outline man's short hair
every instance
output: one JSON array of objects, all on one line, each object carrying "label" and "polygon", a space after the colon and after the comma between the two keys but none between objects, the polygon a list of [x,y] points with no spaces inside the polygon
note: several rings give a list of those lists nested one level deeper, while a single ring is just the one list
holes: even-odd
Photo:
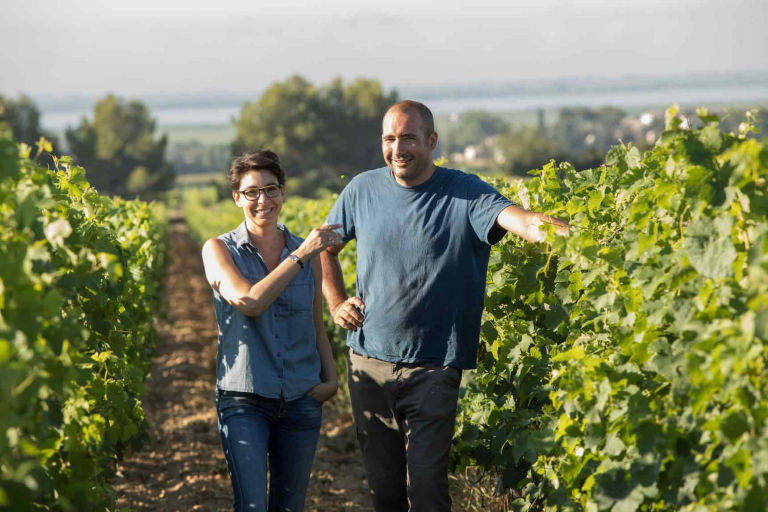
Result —
[{"label": "man's short hair", "polygon": [[428,107],[422,103],[411,100],[404,100],[392,105],[387,111],[385,117],[391,112],[397,111],[402,112],[415,112],[420,116],[424,130],[425,136],[428,137],[435,131],[434,126],[434,118],[432,113]]}]

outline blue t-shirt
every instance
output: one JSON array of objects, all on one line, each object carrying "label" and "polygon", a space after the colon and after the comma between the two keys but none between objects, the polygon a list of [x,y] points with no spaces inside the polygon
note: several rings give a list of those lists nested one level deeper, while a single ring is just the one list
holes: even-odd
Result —
[{"label": "blue t-shirt", "polygon": [[468,369],[475,368],[490,246],[502,238],[504,230],[494,224],[499,213],[513,203],[477,177],[456,170],[439,167],[425,183],[414,187],[403,187],[396,182],[388,167],[362,173],[354,178],[341,193],[327,219],[327,224],[342,224],[345,241],[357,238],[357,294],[366,304],[362,329],[348,333],[347,344],[358,353],[390,362],[429,363]]}]

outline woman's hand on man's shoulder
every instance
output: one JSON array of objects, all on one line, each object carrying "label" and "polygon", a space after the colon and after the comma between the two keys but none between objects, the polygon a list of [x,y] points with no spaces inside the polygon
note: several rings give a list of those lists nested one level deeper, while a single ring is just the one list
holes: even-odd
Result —
[{"label": "woman's hand on man's shoulder", "polygon": [[304,241],[294,253],[296,254],[305,262],[329,247],[337,246],[343,244],[342,236],[334,230],[343,226],[339,225],[326,225],[315,228],[309,233]]}]

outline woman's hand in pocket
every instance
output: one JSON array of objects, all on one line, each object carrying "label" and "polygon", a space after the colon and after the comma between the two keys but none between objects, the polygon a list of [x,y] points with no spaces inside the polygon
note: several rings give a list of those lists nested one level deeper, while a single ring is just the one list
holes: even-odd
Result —
[{"label": "woman's hand in pocket", "polygon": [[323,403],[334,396],[338,390],[338,382],[324,382],[317,385],[311,389],[308,393],[312,398],[321,403]]}]

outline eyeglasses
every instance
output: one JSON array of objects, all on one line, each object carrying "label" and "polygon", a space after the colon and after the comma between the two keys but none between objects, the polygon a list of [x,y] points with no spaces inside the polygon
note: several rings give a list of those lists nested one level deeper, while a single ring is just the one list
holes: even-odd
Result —
[{"label": "eyeglasses", "polygon": [[262,193],[268,198],[272,198],[276,197],[280,194],[281,188],[279,185],[273,184],[262,188],[254,187],[237,191],[241,194],[249,201],[257,201]]}]

